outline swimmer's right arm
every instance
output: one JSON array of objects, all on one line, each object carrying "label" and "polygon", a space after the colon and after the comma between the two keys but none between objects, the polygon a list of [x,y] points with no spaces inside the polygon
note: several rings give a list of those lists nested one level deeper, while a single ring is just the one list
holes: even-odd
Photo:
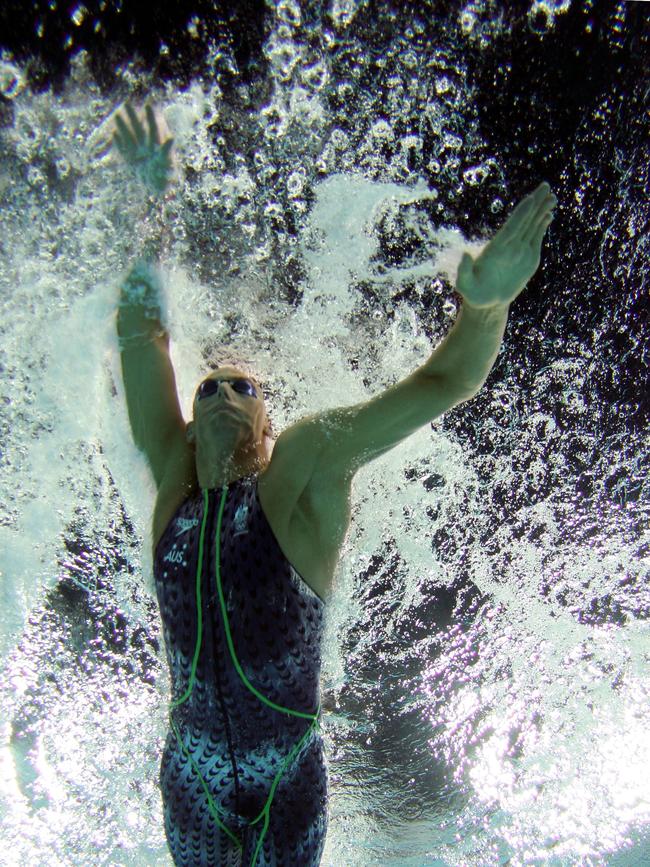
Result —
[{"label": "swimmer's right arm", "polygon": [[153,473],[156,486],[160,487],[171,457],[185,443],[185,425],[178,398],[174,372],[169,352],[169,335],[162,323],[158,301],[159,283],[153,267],[140,261],[134,267],[123,284],[116,322],[120,345],[122,373],[129,417],[134,443],[146,456]]},{"label": "swimmer's right arm", "polygon": [[[171,454],[185,438],[185,426],[178,399],[174,372],[169,353],[169,335],[163,324],[160,303],[161,286],[156,270],[147,259],[140,259],[132,268],[122,284],[116,321],[121,355],[121,363],[131,429],[136,446],[146,454],[158,488],[162,482]],[[161,146],[152,109],[148,105],[146,110],[149,128],[148,139],[133,109],[127,103],[126,110],[132,126],[131,130],[119,115],[116,120],[118,130],[115,134],[115,145],[129,165],[133,167],[152,195],[161,195],[166,189],[170,164],[171,138]]]}]

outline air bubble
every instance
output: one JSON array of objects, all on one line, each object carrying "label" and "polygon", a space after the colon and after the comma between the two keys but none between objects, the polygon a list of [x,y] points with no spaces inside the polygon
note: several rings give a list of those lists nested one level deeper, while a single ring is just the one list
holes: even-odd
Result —
[{"label": "air bubble", "polygon": [[447,299],[443,302],[443,312],[448,316],[455,316],[457,311],[457,306],[453,299]]},{"label": "air bubble", "polygon": [[82,4],[79,4],[70,14],[71,19],[76,26],[80,26],[82,24],[85,17],[88,13],[88,9]]},{"label": "air bubble", "polygon": [[463,180],[470,186],[478,186],[485,181],[489,174],[489,170],[486,166],[480,165],[467,169],[463,174]]},{"label": "air bubble", "polygon": [[282,40],[276,39],[270,45],[267,53],[273,67],[277,72],[282,81],[288,81],[291,77],[295,68],[301,59],[302,50],[293,43],[287,39]]},{"label": "air bubble", "polygon": [[407,51],[402,54],[400,58],[404,66],[408,69],[415,69],[418,64],[418,59],[416,54],[412,51]]},{"label": "air bubble", "polygon": [[465,11],[460,16],[460,24],[462,33],[466,36],[472,33],[477,23],[477,17],[471,11]]},{"label": "air bubble", "polygon": [[460,150],[463,145],[463,139],[459,136],[455,134],[445,130],[442,140],[443,146],[452,150]]},{"label": "air bubble", "polygon": [[15,66],[5,61],[0,62],[0,94],[7,99],[12,100],[21,93],[25,86],[25,82],[19,69]]},{"label": "air bubble", "polygon": [[298,3],[294,2],[294,0],[281,0],[277,7],[277,15],[280,20],[294,27],[300,26],[301,22],[301,11]]},{"label": "air bubble", "polygon": [[58,177],[63,179],[69,174],[71,166],[67,159],[62,156],[56,159],[55,164],[56,169]]},{"label": "air bubble", "polygon": [[198,33],[198,27],[200,20],[197,16],[193,16],[188,22],[186,26],[187,31],[193,39],[197,39],[199,34]]},{"label": "air bubble", "polygon": [[354,18],[358,10],[358,3],[353,0],[334,0],[332,7],[331,16],[335,26],[343,28],[347,27]]},{"label": "air bubble", "polygon": [[301,194],[305,183],[305,177],[303,172],[296,171],[290,175],[287,181],[287,190],[290,198],[295,198]]},{"label": "air bubble", "polygon": [[30,186],[35,187],[40,187],[46,185],[46,180],[45,176],[42,171],[38,168],[34,166],[30,166],[27,173],[27,179]]},{"label": "air bubble", "polygon": [[329,72],[324,63],[319,62],[308,67],[302,71],[301,76],[303,83],[317,91],[321,90],[327,83],[329,79]]},{"label": "air bubble", "polygon": [[371,128],[371,134],[374,139],[385,141],[391,141],[394,137],[394,133],[392,128],[388,122],[382,119],[373,124]]}]

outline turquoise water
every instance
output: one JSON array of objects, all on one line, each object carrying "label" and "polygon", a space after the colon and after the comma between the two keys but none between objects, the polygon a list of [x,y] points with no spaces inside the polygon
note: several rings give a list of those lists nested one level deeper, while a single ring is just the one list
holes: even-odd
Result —
[{"label": "turquoise water", "polygon": [[[2,690],[0,773],[2,865],[169,865],[156,777],[167,724],[168,682],[153,591],[148,531],[154,492],[146,465],[130,442],[113,319],[120,279],[158,224],[166,227],[161,264],[179,394],[187,418],[195,385],[209,365],[226,359],[249,364],[266,386],[276,432],[312,412],[367,399],[420,365],[455,320],[453,281],[463,251],[476,252],[515,200],[538,184],[511,185],[506,154],[490,150],[472,116],[477,97],[460,59],[421,39],[416,24],[394,38],[378,60],[388,85],[380,101],[364,80],[369,54],[360,56],[354,24],[364,5],[340,0],[331,9],[334,25],[318,51],[294,2],[271,5],[264,47],[269,73],[263,98],[252,84],[237,85],[238,104],[208,75],[183,89],[155,84],[137,64],[121,66],[114,94],[100,92],[81,53],[61,93],[34,93],[19,62],[2,57],[0,82],[13,114],[2,129],[1,361],[3,408],[0,541]],[[648,560],[647,429],[631,423],[643,391],[624,391],[625,365],[647,357],[641,321],[635,331],[624,318],[641,267],[643,214],[635,209],[627,153],[612,176],[612,212],[600,212],[596,282],[581,276],[581,227],[596,220],[585,205],[596,184],[588,166],[582,187],[554,189],[566,209],[565,229],[550,233],[545,252],[549,264],[512,313],[502,354],[482,393],[359,472],[354,485],[353,519],[328,616],[323,677],[324,722],[331,787],[330,822],[324,866],[650,864]],[[176,146],[176,189],[160,213],[147,213],[140,188],[109,149],[114,113],[130,93],[149,93]],[[458,29],[466,41],[495,40],[507,25],[486,6],[467,5]],[[490,184],[485,217],[471,229],[455,200],[483,199]],[[628,295],[598,297],[625,272]],[[549,31],[571,4],[537,4],[549,9]],[[606,405],[601,397],[610,373],[621,394]],[[576,312],[579,292],[591,313],[588,323]],[[623,348],[612,354],[612,334],[619,329]],[[426,153],[432,128],[438,151]],[[611,262],[611,237],[622,254]]]}]

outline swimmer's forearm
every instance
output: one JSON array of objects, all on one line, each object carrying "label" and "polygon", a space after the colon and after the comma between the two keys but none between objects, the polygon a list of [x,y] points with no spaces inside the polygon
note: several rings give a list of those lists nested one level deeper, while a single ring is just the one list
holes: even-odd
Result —
[{"label": "swimmer's forearm", "polygon": [[431,355],[423,370],[439,379],[444,380],[449,386],[470,397],[481,388],[488,376],[496,360],[503,338],[507,321],[509,305],[494,305],[490,307],[474,308],[464,300],[455,323],[451,330]]}]

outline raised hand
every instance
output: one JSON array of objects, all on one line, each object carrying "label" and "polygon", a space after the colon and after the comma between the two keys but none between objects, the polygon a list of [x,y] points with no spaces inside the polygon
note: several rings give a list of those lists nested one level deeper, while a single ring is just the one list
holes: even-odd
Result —
[{"label": "raised hand", "polygon": [[148,137],[133,107],[127,102],[125,109],[131,124],[131,130],[121,115],[116,115],[117,130],[114,135],[113,142],[127,163],[134,169],[149,191],[155,195],[161,195],[165,192],[171,170],[171,148],[174,140],[170,137],[161,145],[155,117],[151,106],[147,105],[145,109],[149,131]]},{"label": "raised hand", "polygon": [[543,182],[517,205],[503,226],[475,260],[468,253],[464,254],[458,269],[456,289],[471,306],[478,308],[491,306],[496,304],[507,305],[518,296],[539,267],[543,237],[553,217],[553,209],[557,203],[556,197],[552,194],[548,183]]}]

